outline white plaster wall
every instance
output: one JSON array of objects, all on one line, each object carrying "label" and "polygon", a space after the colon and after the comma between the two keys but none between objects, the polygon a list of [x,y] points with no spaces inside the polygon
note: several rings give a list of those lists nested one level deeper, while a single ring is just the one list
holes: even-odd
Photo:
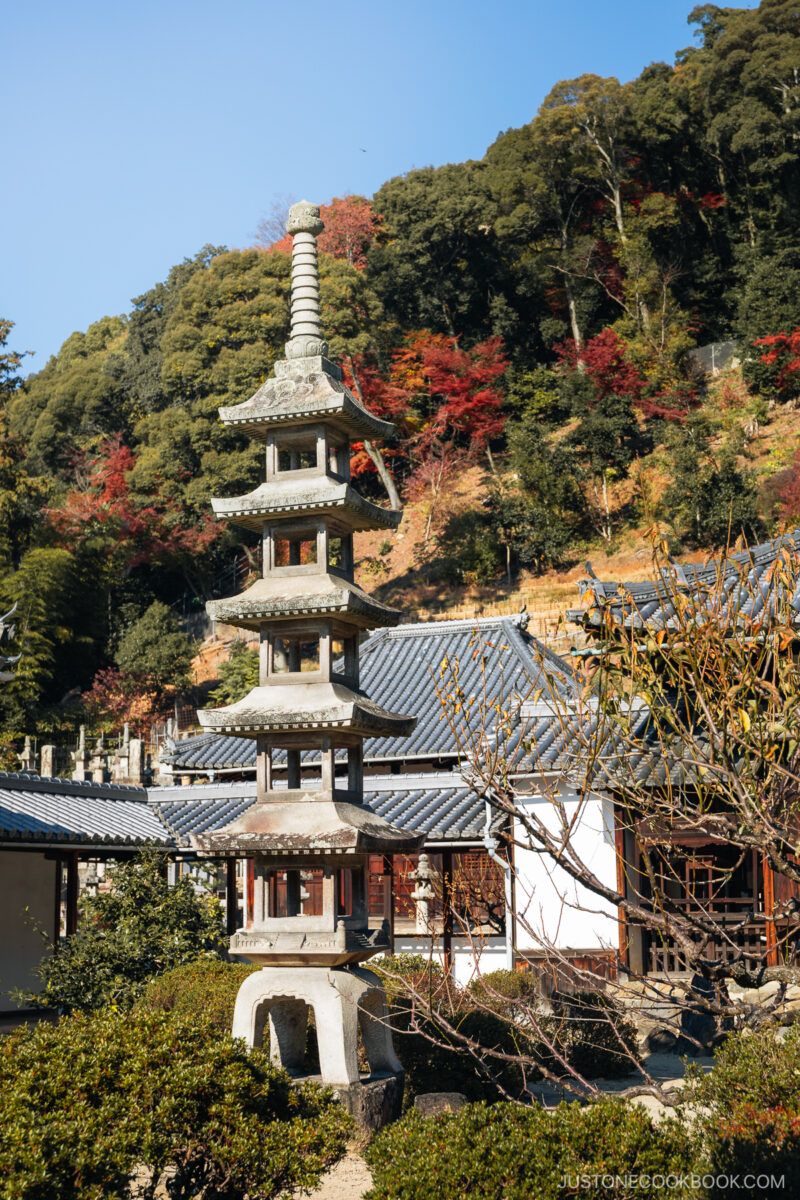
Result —
[{"label": "white plaster wall", "polygon": [[[469,939],[461,938],[454,935],[452,941],[453,976],[460,986],[465,987],[478,973],[485,974],[506,967],[506,943],[504,937],[490,937],[481,942],[470,943]],[[431,953],[431,938],[395,936],[395,954],[419,954],[426,957],[430,956],[443,966],[443,952],[441,942],[436,942]]]},{"label": "white plaster wall", "polygon": [[[546,950],[548,944],[560,949],[584,950],[618,946],[617,908],[608,904],[575,882],[547,856],[524,848],[527,839],[522,821],[515,820],[515,870],[516,944],[518,951]],[[575,792],[566,786],[552,783],[564,805],[568,820],[575,820],[570,840],[577,854],[605,885],[616,887],[616,861],[613,826],[613,811],[609,797],[593,795],[581,801]],[[554,832],[561,827],[553,805],[548,798],[549,785],[534,780],[532,794],[517,794],[518,812],[534,814],[549,829]]]},{"label": "white plaster wall", "polygon": [[34,970],[48,949],[37,928],[45,930],[52,945],[54,930],[56,861],[46,859],[42,853],[17,851],[0,851],[0,990],[0,1011],[13,1011],[18,1007],[6,993],[11,989],[18,988],[34,991],[40,986]]}]

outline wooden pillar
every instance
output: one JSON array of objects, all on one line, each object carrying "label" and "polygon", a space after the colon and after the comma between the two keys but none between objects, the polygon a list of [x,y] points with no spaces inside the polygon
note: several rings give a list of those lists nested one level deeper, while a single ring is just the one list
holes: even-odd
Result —
[{"label": "wooden pillar", "polygon": [[[775,907],[775,888],[774,873],[766,855],[762,855],[764,914],[766,918],[765,925],[766,947],[766,962],[768,966],[779,966],[777,935],[774,917]],[[753,874],[754,912],[758,911],[758,855],[754,852]]]},{"label": "wooden pillar", "polygon": [[237,931],[238,899],[236,881],[236,858],[229,857],[225,860],[226,872],[226,931],[228,936],[232,936]]},{"label": "wooden pillar", "polygon": [[246,913],[245,928],[251,928],[254,920],[255,874],[253,858],[249,858],[245,860],[245,880],[244,880],[246,903],[245,904]]},{"label": "wooden pillar", "polygon": [[62,888],[63,882],[63,857],[56,855],[54,867],[55,867],[54,890],[54,920],[53,943],[54,947],[58,946],[60,939],[61,917]]},{"label": "wooden pillar", "polygon": [[452,971],[453,966],[452,951],[453,917],[452,905],[453,897],[453,850],[445,847],[442,852],[443,915],[442,932],[443,965],[445,973],[449,975]]},{"label": "wooden pillar", "polygon": [[394,955],[395,949],[395,916],[394,893],[394,856],[390,854],[384,856],[384,904],[385,914],[389,924],[389,952]]},{"label": "wooden pillar", "polygon": [[511,922],[511,949],[513,969],[517,970],[517,895],[515,861],[515,845],[513,837],[509,837],[506,849],[506,854],[510,869],[508,898],[510,911],[506,912],[506,921]]},{"label": "wooden pillar", "polygon": [[78,869],[78,851],[72,851],[67,858],[67,887],[66,910],[66,930],[68,937],[76,932],[78,923],[78,894],[79,890]]}]

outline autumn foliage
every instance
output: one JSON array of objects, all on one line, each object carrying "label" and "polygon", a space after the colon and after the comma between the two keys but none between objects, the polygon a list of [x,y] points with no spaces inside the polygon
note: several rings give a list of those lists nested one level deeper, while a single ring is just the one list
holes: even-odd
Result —
[{"label": "autumn foliage", "polygon": [[555,347],[559,364],[569,370],[583,370],[596,387],[598,400],[602,401],[613,395],[629,397],[644,418],[656,418],[681,422],[697,401],[695,390],[686,383],[671,389],[654,390],[631,359],[626,343],[612,328],[606,328],[583,344],[579,350],[574,339],[566,339]]},{"label": "autumn foliage", "polygon": [[184,510],[161,493],[145,496],[134,494],[129,479],[137,460],[134,454],[119,435],[104,440],[95,452],[78,452],[74,466],[76,486],[71,489],[60,507],[48,511],[48,521],[62,544],[72,550],[94,538],[107,544],[108,553],[118,567],[127,573],[142,564],[164,565],[172,558],[195,555],[204,552],[220,535],[220,528],[210,515],[198,523],[189,521]]},{"label": "autumn foliage", "polygon": [[780,333],[756,339],[755,345],[766,349],[760,359],[760,363],[773,368],[773,382],[776,390],[782,399],[788,399],[797,395],[800,390],[800,326],[791,333]]}]

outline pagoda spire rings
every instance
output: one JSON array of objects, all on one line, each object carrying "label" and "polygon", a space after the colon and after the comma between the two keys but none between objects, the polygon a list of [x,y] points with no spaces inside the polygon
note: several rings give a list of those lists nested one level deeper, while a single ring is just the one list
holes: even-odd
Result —
[{"label": "pagoda spire rings", "polygon": [[322,336],[317,244],[316,239],[324,228],[319,208],[304,200],[291,207],[286,231],[293,236],[291,295],[291,336],[285,347],[287,360],[328,355],[328,346]]}]

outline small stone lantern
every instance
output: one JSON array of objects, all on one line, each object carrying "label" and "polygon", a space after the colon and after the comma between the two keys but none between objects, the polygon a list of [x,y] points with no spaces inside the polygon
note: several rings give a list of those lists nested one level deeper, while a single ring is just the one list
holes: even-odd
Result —
[{"label": "small stone lantern", "polygon": [[[227,707],[198,713],[203,729],[257,739],[257,803],[230,827],[191,839],[201,854],[254,858],[254,901],[251,927],[233,934],[229,950],[263,967],[244,982],[236,1000],[233,1034],[260,1045],[269,1023],[272,1059],[292,1072],[302,1074],[309,1007],[314,1009],[322,1078],[362,1123],[374,1128],[399,1112],[403,1077],[386,1020],[386,999],[378,977],[358,964],[390,946],[386,921],[371,929],[368,910],[368,855],[417,851],[422,839],[394,828],[363,805],[363,739],[410,734],[416,718],[383,710],[359,689],[359,637],[365,629],[396,624],[401,614],[371,597],[354,583],[353,534],[359,530],[396,528],[402,515],[363,499],[350,480],[351,442],[387,436],[393,426],[373,416],[343,384],[340,370],[329,361],[321,333],[316,238],[323,228],[317,207],[303,202],[292,207],[286,229],[293,235],[291,337],[273,375],[247,402],[219,410],[223,422],[265,443],[266,481],[246,496],[212,501],[215,513],[260,532],[263,548],[263,576],[240,596],[211,602],[207,610],[216,621],[260,632],[260,683],[243,699]],[[359,1024],[370,1069],[369,1079],[361,1079],[356,1058]]]}]

